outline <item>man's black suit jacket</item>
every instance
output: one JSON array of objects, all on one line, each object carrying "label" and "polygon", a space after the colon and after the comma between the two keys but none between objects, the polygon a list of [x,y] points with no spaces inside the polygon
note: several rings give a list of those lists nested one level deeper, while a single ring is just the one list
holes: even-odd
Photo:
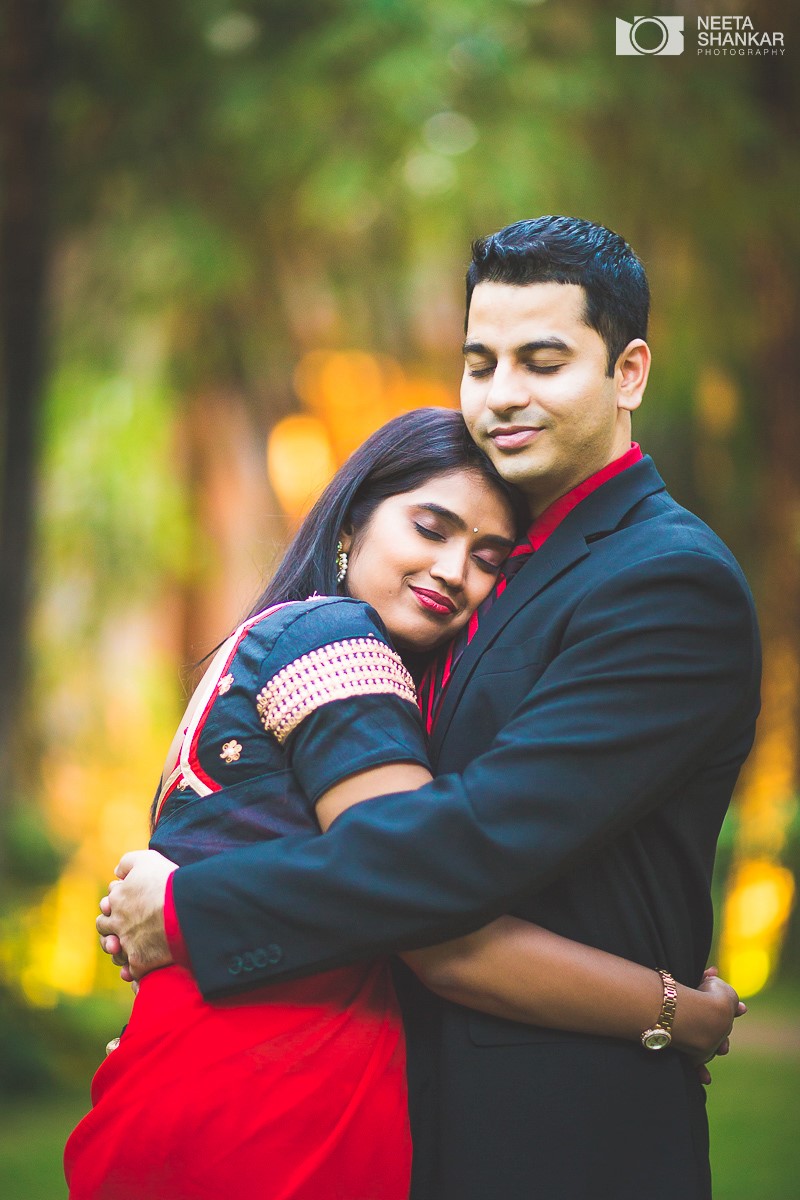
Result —
[{"label": "man's black suit jacket", "polygon": [[[459,662],[444,699],[430,747],[437,780],[416,792],[384,797],[343,813],[324,837],[289,837],[182,868],[174,878],[175,903],[199,985],[208,997],[453,937],[507,911],[652,967],[665,967],[686,984],[698,983],[709,950],[712,920],[709,890],[716,840],[737,776],[753,740],[761,664],[753,601],[738,565],[714,533],[671,498],[648,457],[607,482],[575,508],[508,586]],[[425,998],[406,980],[417,1196],[430,1200],[502,1200],[520,1197],[701,1197],[709,1193],[703,1090],[677,1053],[649,1054],[635,1045],[526,1027]],[[246,952],[262,949],[258,962],[246,980],[229,970]]]}]

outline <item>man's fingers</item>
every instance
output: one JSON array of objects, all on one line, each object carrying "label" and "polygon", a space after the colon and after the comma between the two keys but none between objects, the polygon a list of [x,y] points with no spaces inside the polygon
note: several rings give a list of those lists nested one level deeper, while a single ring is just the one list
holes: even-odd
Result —
[{"label": "man's fingers", "polygon": [[117,936],[114,926],[114,920],[113,916],[107,916],[102,913],[96,918],[96,928],[99,935],[103,938],[112,935]]},{"label": "man's fingers", "polygon": [[146,850],[126,852],[122,857],[113,871],[120,881],[124,879],[132,869],[139,857],[148,854]]},{"label": "man's fingers", "polygon": [[101,912],[106,916],[110,916],[111,912],[111,904],[109,896],[107,895],[101,898],[99,905]]},{"label": "man's fingers", "polygon": [[124,982],[135,983],[136,981],[128,965],[127,964],[120,969],[120,977]]},{"label": "man's fingers", "polygon": [[118,954],[121,949],[121,944],[119,938],[113,934],[100,938],[101,946],[105,953],[112,956]]}]

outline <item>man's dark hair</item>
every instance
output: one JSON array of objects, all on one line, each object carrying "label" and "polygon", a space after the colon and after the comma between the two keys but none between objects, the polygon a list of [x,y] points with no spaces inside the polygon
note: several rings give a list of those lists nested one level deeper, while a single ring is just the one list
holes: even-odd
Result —
[{"label": "man's dark hair", "polygon": [[533,220],[519,221],[473,243],[472,258],[466,277],[466,329],[473,290],[481,282],[495,282],[517,285],[551,282],[580,285],[585,291],[584,322],[601,336],[608,351],[607,372],[612,377],[617,358],[632,339],[646,339],[650,298],[649,287],[644,267],[631,248],[619,235],[604,227],[582,219],[559,216],[544,216]]}]

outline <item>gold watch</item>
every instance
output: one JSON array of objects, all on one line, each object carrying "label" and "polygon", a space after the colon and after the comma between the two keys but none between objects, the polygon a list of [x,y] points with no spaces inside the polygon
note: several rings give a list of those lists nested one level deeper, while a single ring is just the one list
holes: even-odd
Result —
[{"label": "gold watch", "polygon": [[658,973],[661,977],[663,986],[663,997],[661,1009],[657,1022],[654,1026],[645,1030],[641,1035],[641,1043],[645,1049],[653,1051],[660,1051],[670,1046],[672,1039],[672,1027],[676,1012],[677,1002],[677,989],[675,981],[671,974],[665,970],[659,968]]}]

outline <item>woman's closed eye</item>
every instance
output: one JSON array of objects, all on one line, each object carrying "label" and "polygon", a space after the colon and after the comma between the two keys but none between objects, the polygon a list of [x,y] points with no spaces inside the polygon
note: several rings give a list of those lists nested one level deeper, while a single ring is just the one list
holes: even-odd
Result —
[{"label": "woman's closed eye", "polygon": [[413,521],[414,528],[424,537],[430,540],[437,541],[444,541],[446,535],[437,530],[424,525],[417,521]]},{"label": "woman's closed eye", "polygon": [[497,575],[501,569],[507,555],[495,552],[485,551],[481,553],[477,552],[473,554],[473,559],[480,568],[488,573]]},{"label": "woman's closed eye", "polygon": [[[488,573],[497,574],[500,570],[507,556],[506,551],[483,548],[472,553],[473,561],[478,565],[480,569]],[[412,522],[417,532],[423,537],[431,541],[442,542],[446,541],[448,535],[436,529],[425,525],[416,520]]]}]

